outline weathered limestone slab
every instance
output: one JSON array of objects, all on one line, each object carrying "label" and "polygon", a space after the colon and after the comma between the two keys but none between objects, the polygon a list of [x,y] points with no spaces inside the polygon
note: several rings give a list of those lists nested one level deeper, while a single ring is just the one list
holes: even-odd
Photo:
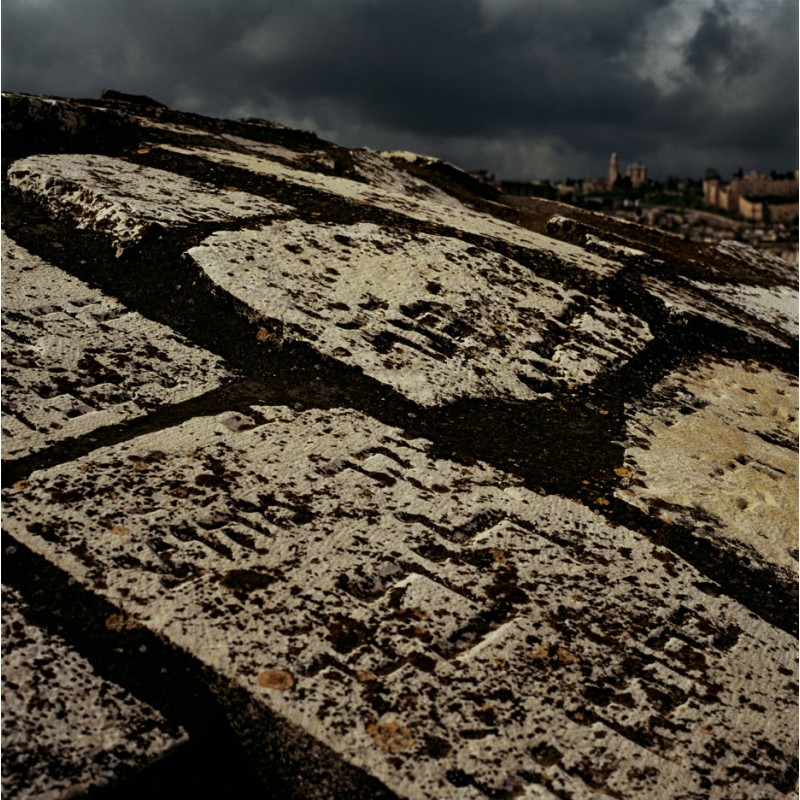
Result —
[{"label": "weathered limestone slab", "polygon": [[263,215],[273,215],[287,211],[288,207],[257,196],[233,190],[225,190],[168,172],[138,165],[119,158],[88,154],[34,155],[16,162],[8,170],[9,183],[21,191],[30,193],[47,203],[55,215],[66,215],[74,219],[78,226],[110,233],[119,244],[126,245],[138,239],[152,226],[179,227],[202,221],[219,222],[235,218]]},{"label": "weathered limestone slab", "polygon": [[195,147],[191,148],[159,145],[164,150],[208,159],[215,162],[244,169],[259,174],[263,174],[339,196],[352,202],[367,204],[401,213],[413,219],[454,228],[467,232],[500,240],[513,245],[528,248],[547,261],[555,260],[564,267],[576,269],[596,277],[612,275],[622,267],[620,263],[590,252],[581,248],[471,210],[460,203],[444,205],[435,201],[418,199],[405,193],[381,188],[341,177],[325,175],[296,168],[272,159],[220,149]]},{"label": "weathered limestone slab", "polygon": [[700,363],[671,374],[654,387],[652,400],[638,404],[628,426],[628,442],[623,469],[631,485],[616,492],[635,506],[657,513],[662,519],[692,524],[701,532],[744,547],[743,558],[765,562],[787,574],[793,582],[797,580],[798,463],[797,379],[778,370],[755,362],[737,363],[703,358]]},{"label": "weathered limestone slab", "polygon": [[2,590],[2,711],[2,789],[5,800],[29,798],[39,800],[75,797],[123,778],[165,756],[188,740],[183,729],[170,726],[156,710],[133,697],[118,686],[99,677],[88,662],[59,638],[47,633],[27,620],[25,605],[17,592],[4,586]]},{"label": "weathered limestone slab", "polygon": [[341,410],[298,413],[284,407],[254,408],[252,419],[235,413],[191,420],[180,427],[96,451],[68,465],[36,473],[4,494],[4,525],[8,533],[204,664],[269,710],[407,798],[563,797],[780,798],[792,790],[797,741],[797,642],[733,601],[709,592],[701,574],[664,549],[564,498],[538,496],[494,469],[431,459],[422,440],[413,440],[359,413]]},{"label": "weathered limestone slab", "polygon": [[502,255],[452,238],[410,233],[369,223],[350,225],[313,225],[295,219],[252,230],[216,233],[188,253],[213,281],[274,326],[279,323],[284,339],[309,341],[319,352],[356,366],[422,405],[437,405],[463,397],[533,398],[559,385],[588,383],[603,372],[623,364],[652,338],[645,323],[620,309],[543,278]]},{"label": "weathered limestone slab", "polygon": [[75,437],[104,426],[143,415],[163,405],[177,403],[216,388],[232,375],[220,358],[193,345],[169,329],[127,309],[119,303],[26,251],[3,234],[2,330],[3,404],[2,416],[3,457],[7,459],[28,455],[69,437]]},{"label": "weathered limestone slab", "polygon": [[711,283],[692,280],[691,285],[714,296],[737,310],[737,320],[743,315],[750,315],[767,323],[788,339],[796,338],[798,333],[798,292],[796,286],[754,286],[737,283]]},{"label": "weathered limestone slab", "polygon": [[762,287],[739,283],[715,283],[686,280],[666,280],[642,275],[648,292],[663,302],[672,316],[679,317],[707,318],[775,344],[786,346],[797,334],[796,321],[798,294],[795,288],[787,286]]},{"label": "weathered limestone slab", "polygon": [[[387,155],[363,149],[347,150],[330,145],[328,150],[294,150],[279,144],[259,142],[231,134],[223,134],[219,137],[222,147],[233,145],[240,154],[246,154],[279,162],[309,173],[327,173],[337,168],[335,155],[346,155],[352,170],[359,179],[370,186],[449,207],[464,210],[464,206],[460,201],[405,170],[396,168]],[[192,130],[187,128],[187,134]]]},{"label": "weathered limestone slab", "polygon": [[673,315],[692,317],[706,317],[769,342],[784,346],[796,343],[798,335],[798,294],[796,274],[792,265],[771,254],[734,241],[723,241],[716,247],[717,251],[727,257],[738,270],[745,268],[751,278],[748,282],[726,279],[718,268],[715,280],[647,278],[646,289],[662,301]]}]

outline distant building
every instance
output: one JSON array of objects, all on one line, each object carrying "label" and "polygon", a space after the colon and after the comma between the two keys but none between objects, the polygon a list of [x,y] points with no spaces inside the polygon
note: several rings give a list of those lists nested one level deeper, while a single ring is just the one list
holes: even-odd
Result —
[{"label": "distant building", "polygon": [[619,172],[617,154],[612,152],[610,159],[608,174],[608,186],[613,187],[619,177]]},{"label": "distant building", "polygon": [[[647,182],[647,170],[645,165],[639,162],[636,162],[628,166],[626,174],[632,188],[638,188]],[[611,189],[617,184],[620,179],[619,163],[617,153],[612,153],[610,159],[608,171],[608,188]]]},{"label": "distant building", "polygon": [[645,165],[639,162],[636,162],[628,166],[627,171],[627,175],[630,180],[632,189],[638,188],[647,182],[647,169]]},{"label": "distant building", "polygon": [[753,172],[742,175],[741,171],[728,182],[724,182],[715,170],[708,170],[703,182],[703,196],[706,205],[739,214],[748,221],[761,222],[790,221],[798,216],[798,173],[780,176],[773,174],[768,176]]}]

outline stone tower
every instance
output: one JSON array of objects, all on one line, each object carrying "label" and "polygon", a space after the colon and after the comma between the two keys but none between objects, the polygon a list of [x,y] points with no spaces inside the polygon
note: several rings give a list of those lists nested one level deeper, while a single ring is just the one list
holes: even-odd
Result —
[{"label": "stone tower", "polygon": [[617,154],[612,152],[610,160],[608,174],[608,181],[609,187],[613,187],[619,177],[619,172]]}]

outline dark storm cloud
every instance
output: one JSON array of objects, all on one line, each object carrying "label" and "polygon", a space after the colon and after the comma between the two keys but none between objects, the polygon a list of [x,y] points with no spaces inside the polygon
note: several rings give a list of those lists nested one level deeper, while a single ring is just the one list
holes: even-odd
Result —
[{"label": "dark storm cloud", "polygon": [[703,12],[702,21],[697,31],[685,48],[687,65],[700,77],[708,78],[720,73],[729,79],[749,72],[758,58],[764,57],[766,42],[755,40],[748,36],[748,32],[742,25],[738,24],[730,9],[720,2],[715,2],[713,7]]},{"label": "dark storm cloud", "polygon": [[553,177],[603,174],[611,150],[617,150],[622,161],[645,160],[653,174],[699,174],[710,164],[722,168],[793,169],[797,158],[797,7],[791,0],[410,0],[6,0],[3,4],[3,88],[11,90],[94,97],[106,86],[155,97],[175,107],[221,116],[261,116],[316,131],[343,144],[412,149],[445,157],[465,167],[486,167],[504,176]]}]

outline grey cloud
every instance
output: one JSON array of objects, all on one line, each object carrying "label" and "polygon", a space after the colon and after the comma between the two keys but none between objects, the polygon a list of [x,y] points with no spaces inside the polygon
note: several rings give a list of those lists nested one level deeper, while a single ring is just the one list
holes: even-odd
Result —
[{"label": "grey cloud", "polygon": [[700,78],[720,77],[729,82],[752,71],[765,56],[767,42],[761,41],[757,31],[746,28],[737,21],[730,8],[717,0],[712,8],[705,11],[702,17],[702,23],[693,37],[686,45],[686,62]]},{"label": "grey cloud", "polygon": [[611,149],[627,160],[644,159],[654,174],[695,170],[700,160],[716,152],[732,160],[730,167],[789,168],[796,159],[797,113],[797,11],[792,0],[770,0],[750,30],[739,23],[737,9],[744,0],[695,0],[707,6],[695,30],[687,32],[673,88],[660,86],[637,67],[650,56],[641,47],[659,14],[686,0],[435,0],[161,0],[71,0],[4,0],[3,31],[3,89],[94,97],[106,86],[148,95],[197,112],[229,117],[242,110],[315,129],[344,144],[386,147],[413,146],[468,167],[487,167],[510,177],[579,175],[583,169],[602,175]]}]

